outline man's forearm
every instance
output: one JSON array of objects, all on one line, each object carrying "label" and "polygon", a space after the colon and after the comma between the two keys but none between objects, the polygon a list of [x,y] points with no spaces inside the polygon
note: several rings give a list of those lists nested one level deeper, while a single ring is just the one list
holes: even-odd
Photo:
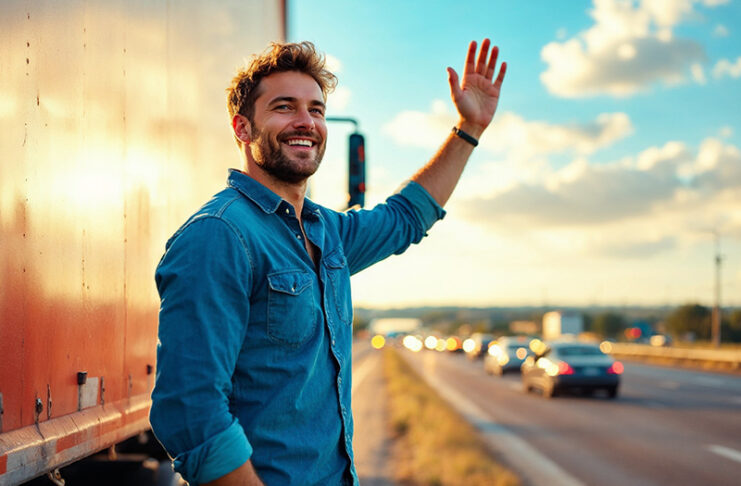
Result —
[{"label": "man's forearm", "polygon": [[252,465],[250,459],[241,466],[235,470],[215,480],[203,484],[203,486],[264,486],[264,484],[257,475]]},{"label": "man's forearm", "polygon": [[[450,197],[474,148],[470,143],[452,133],[447,138],[439,150],[431,160],[413,176],[412,180],[424,187],[440,206],[444,206]],[[456,126],[473,137],[478,139],[484,131],[481,127],[463,122],[459,122]]]}]

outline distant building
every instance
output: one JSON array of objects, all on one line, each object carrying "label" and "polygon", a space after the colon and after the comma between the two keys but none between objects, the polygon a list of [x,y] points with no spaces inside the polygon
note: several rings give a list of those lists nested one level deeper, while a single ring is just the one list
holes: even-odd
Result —
[{"label": "distant building", "polygon": [[509,325],[510,332],[513,334],[524,334],[529,335],[538,333],[538,325],[533,321],[512,321]]},{"label": "distant building", "polygon": [[543,315],[543,321],[542,334],[544,339],[549,340],[569,335],[577,336],[584,331],[584,322],[581,314],[569,313],[558,311],[551,311]]}]

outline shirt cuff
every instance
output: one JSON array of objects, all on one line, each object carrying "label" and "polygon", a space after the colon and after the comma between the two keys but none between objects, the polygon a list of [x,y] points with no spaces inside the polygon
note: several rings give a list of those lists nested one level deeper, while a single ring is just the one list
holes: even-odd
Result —
[{"label": "shirt cuff", "polygon": [[173,462],[174,470],[182,475],[185,480],[192,486],[212,481],[229,473],[240,467],[251,457],[253,449],[246,437],[243,429],[235,418],[232,423],[227,429],[211,438],[205,443],[189,451],[177,455]]},{"label": "shirt cuff", "polygon": [[417,183],[411,180],[404,183],[397,192],[408,200],[413,205],[416,215],[423,226],[425,232],[430,229],[435,222],[444,218],[446,212],[427,191],[424,187]]}]

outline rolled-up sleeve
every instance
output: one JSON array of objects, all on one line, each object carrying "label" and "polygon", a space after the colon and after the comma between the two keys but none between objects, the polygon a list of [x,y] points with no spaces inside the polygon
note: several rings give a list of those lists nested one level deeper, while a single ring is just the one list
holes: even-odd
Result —
[{"label": "rolled-up sleeve", "polygon": [[393,254],[399,254],[405,251],[411,244],[420,242],[434,223],[445,216],[445,211],[423,187],[415,182],[407,181],[397,193],[391,196],[383,203],[369,210],[354,210],[343,213],[337,213],[337,226],[343,242],[344,250],[352,275]]},{"label": "rolled-up sleeve", "polygon": [[[443,219],[446,213],[444,210],[426,190],[419,184],[413,181],[409,181],[400,188],[398,193],[410,202],[419,225],[423,230],[423,236],[426,236],[427,232],[433,225],[437,221]],[[419,243],[418,239],[415,243]]]},{"label": "rolled-up sleeve", "polygon": [[229,410],[229,402],[232,391],[232,377],[244,338],[249,316],[249,298],[252,273],[247,249],[238,232],[227,223],[217,217],[207,216],[192,221],[173,237],[158,267],[155,277],[161,300],[157,354],[157,371],[150,415],[150,421],[155,435],[174,459],[174,468],[192,485],[211,481],[236,469],[251,457],[252,448],[239,423]]}]

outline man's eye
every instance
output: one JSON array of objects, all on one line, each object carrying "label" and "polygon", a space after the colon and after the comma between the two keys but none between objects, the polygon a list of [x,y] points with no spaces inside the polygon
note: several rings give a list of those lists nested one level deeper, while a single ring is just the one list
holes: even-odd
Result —
[{"label": "man's eye", "polygon": [[284,105],[278,105],[274,108],[277,110],[282,110],[284,111],[290,109],[290,106],[288,105],[282,104]]},{"label": "man's eye", "polygon": [[323,116],[324,115],[324,111],[322,109],[318,108],[314,108],[310,110],[312,111],[311,112],[318,114]]}]

